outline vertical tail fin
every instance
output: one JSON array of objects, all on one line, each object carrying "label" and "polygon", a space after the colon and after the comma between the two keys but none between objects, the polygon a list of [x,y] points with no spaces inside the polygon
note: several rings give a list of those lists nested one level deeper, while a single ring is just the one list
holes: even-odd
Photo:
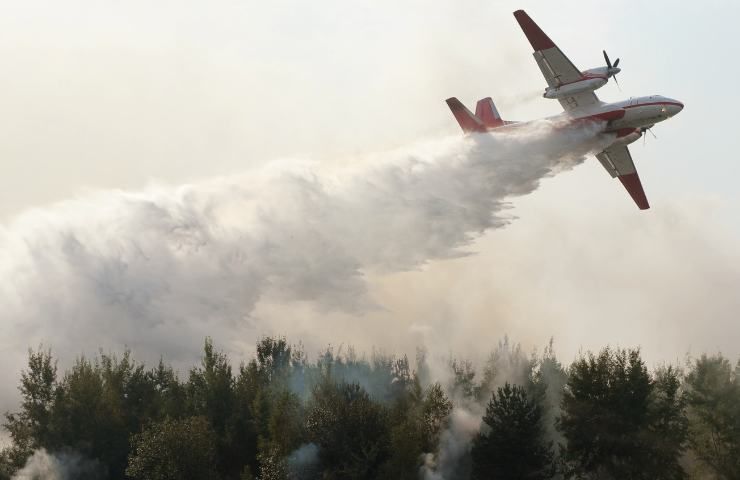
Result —
[{"label": "vertical tail fin", "polygon": [[461,127],[465,133],[478,132],[486,132],[486,127],[482,121],[468,109],[455,97],[450,97],[446,102]]},{"label": "vertical tail fin", "polygon": [[494,103],[490,97],[482,99],[477,102],[475,116],[479,118],[486,128],[496,128],[505,124],[500,115]]}]

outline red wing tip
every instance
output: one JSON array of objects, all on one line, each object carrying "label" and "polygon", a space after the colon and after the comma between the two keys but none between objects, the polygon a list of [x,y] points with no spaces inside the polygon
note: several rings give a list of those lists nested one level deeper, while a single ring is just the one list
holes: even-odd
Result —
[{"label": "red wing tip", "polygon": [[519,24],[529,41],[535,51],[547,50],[556,47],[554,43],[540,28],[529,16],[524,10],[516,10],[514,15]]},{"label": "red wing tip", "polygon": [[639,208],[641,210],[645,210],[651,208],[646,197],[638,174],[636,173],[637,172],[618,176],[619,179]]}]

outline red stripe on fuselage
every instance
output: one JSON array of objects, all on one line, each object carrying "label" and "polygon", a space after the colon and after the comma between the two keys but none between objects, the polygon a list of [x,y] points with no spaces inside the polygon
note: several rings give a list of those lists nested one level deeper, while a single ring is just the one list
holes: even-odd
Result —
[{"label": "red stripe on fuselage", "polygon": [[625,107],[620,107],[625,109],[632,108],[647,106],[658,105],[673,105],[684,108],[682,104],[677,102],[648,102],[650,103],[645,103],[623,106]]}]

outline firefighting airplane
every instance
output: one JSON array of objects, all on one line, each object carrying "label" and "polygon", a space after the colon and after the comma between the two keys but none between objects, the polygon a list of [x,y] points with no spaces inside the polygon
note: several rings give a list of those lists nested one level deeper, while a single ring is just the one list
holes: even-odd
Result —
[{"label": "firefighting airplane", "polygon": [[[581,72],[523,10],[517,10],[514,15],[534,50],[533,55],[548,85],[542,97],[558,100],[565,111],[553,119],[565,119],[570,122],[593,121],[604,125],[603,132],[614,136],[614,142],[596,156],[610,175],[618,178],[641,210],[648,209],[649,205],[627,145],[637,140],[656,124],[673,116],[682,110],[684,105],[677,100],[657,95],[634,98],[614,103],[603,103],[597,97],[593,91],[604,86],[612,76],[616,83],[616,74],[622,70],[618,68],[619,58],[612,64],[607,54],[603,52],[607,66],[591,69]],[[451,97],[446,102],[465,133],[489,131],[517,123],[502,120],[499,113],[490,97],[478,101],[475,114],[471,113],[456,97]]]}]

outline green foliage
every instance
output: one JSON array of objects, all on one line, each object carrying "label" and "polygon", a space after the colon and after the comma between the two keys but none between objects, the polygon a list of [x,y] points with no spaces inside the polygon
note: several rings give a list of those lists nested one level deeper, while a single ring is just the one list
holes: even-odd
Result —
[{"label": "green foliage", "polygon": [[399,395],[389,411],[390,439],[390,456],[382,468],[380,477],[384,478],[407,479],[418,479],[423,456],[427,452],[433,452],[437,446],[441,430],[447,425],[447,421],[452,408],[452,404],[438,383],[432,384],[423,392],[417,378],[413,377],[409,382],[404,393]]},{"label": "green foliage", "polygon": [[546,438],[557,445],[565,442],[564,438],[557,428],[557,418],[560,414],[560,406],[562,402],[564,389],[568,379],[568,374],[555,356],[553,349],[553,343],[552,339],[545,349],[541,358],[537,359],[530,364],[533,370],[528,387],[528,395],[542,406],[543,424]]},{"label": "green foliage", "polygon": [[234,381],[230,364],[225,354],[215,351],[211,339],[207,338],[204,345],[204,355],[201,363],[201,367],[192,369],[187,386],[187,395],[190,413],[199,412],[207,418],[218,434],[223,433],[232,411],[233,397],[233,385]]},{"label": "green foliage", "polygon": [[52,443],[52,419],[57,383],[57,370],[56,363],[52,358],[50,350],[43,351],[40,347],[38,351],[29,350],[28,368],[21,373],[21,380],[19,388],[21,395],[21,411],[15,414],[6,413],[4,426],[9,433],[13,443],[12,447],[3,451],[3,462],[6,466],[14,470],[20,468],[35,449],[46,446]]},{"label": "green foliage", "polygon": [[271,450],[282,456],[286,456],[301,445],[306,440],[303,406],[298,397],[292,393],[285,390],[274,395],[271,407],[271,412],[268,423],[268,437],[270,440]]},{"label": "green foliage", "polygon": [[447,424],[453,406],[452,403],[442,389],[440,383],[433,383],[426,391],[422,405],[422,448],[426,451],[432,451],[438,442],[440,433]]},{"label": "green foliage", "polygon": [[0,451],[0,480],[10,480],[13,474],[16,469],[12,463],[10,457],[10,449],[6,448],[1,450]]},{"label": "green foliage", "polygon": [[128,384],[133,367],[127,351],[121,361],[103,356],[102,362],[91,362],[83,357],[78,359],[70,372],[65,373],[54,406],[55,439],[50,446],[52,450],[64,447],[78,452],[87,457],[99,460],[108,467],[111,477],[121,477],[125,468],[128,449],[128,438],[131,433],[127,408],[133,405],[125,398],[129,391]]},{"label": "green foliage", "polygon": [[454,358],[449,364],[453,374],[452,381],[450,388],[453,398],[459,398],[470,402],[474,402],[480,391],[479,387],[475,381],[476,372],[471,361],[460,361]]},{"label": "green foliage", "polygon": [[649,419],[645,436],[650,448],[650,456],[647,470],[651,472],[659,472],[655,478],[680,479],[687,477],[680,463],[686,449],[688,440],[688,420],[686,414],[687,398],[682,387],[682,378],[680,373],[675,367],[670,366],[657,369],[654,375],[653,387],[649,401]]},{"label": "green foliage", "polygon": [[650,377],[638,350],[614,350],[606,348],[597,355],[589,354],[578,359],[571,366],[562,404],[563,410],[559,425],[568,443],[563,457],[572,472],[582,477],[651,479],[664,478],[683,478],[683,471],[678,463],[685,441],[683,401],[678,391],[679,380],[675,370],[662,371],[656,382]]},{"label": "green foliage", "polygon": [[148,376],[151,380],[154,396],[149,400],[152,414],[152,418],[160,419],[166,417],[181,418],[186,415],[187,403],[187,393],[185,387],[179,380],[171,366],[166,365],[161,358],[158,365],[149,372]]},{"label": "green foliage", "polygon": [[723,479],[736,479],[740,477],[740,363],[732,368],[729,361],[720,355],[712,356],[702,355],[695,363],[686,380],[690,425],[690,441],[694,454],[705,465],[705,470]]},{"label": "green foliage", "polygon": [[[263,338],[258,342],[255,357],[233,369],[228,357],[205,339],[202,362],[182,380],[162,359],[152,370],[134,362],[127,350],[120,356],[101,353],[93,359],[81,357],[60,377],[51,351],[32,351],[20,378],[20,410],[5,415],[5,426],[13,444],[0,452],[0,480],[11,478],[39,448],[100,465],[108,478],[210,478],[222,480],[279,479],[294,480],[390,478],[416,480],[422,471],[446,476],[451,470],[465,478],[471,469],[478,478],[547,478],[553,462],[562,467],[561,478],[686,479],[685,465],[699,478],[740,479],[740,368],[720,356],[702,356],[683,373],[671,366],[648,372],[637,350],[606,350],[578,358],[566,371],[554,356],[551,343],[541,357],[524,355],[519,345],[500,341],[478,374],[470,361],[451,360],[446,384],[433,383],[425,352],[420,349],[413,369],[406,357],[394,357],[376,352],[365,358],[352,349],[326,350],[311,364],[300,346],[289,345],[284,338]],[[471,446],[471,422],[451,422],[453,403],[464,412],[479,411],[484,398],[489,402],[481,431]]]},{"label": "green foliage", "polygon": [[550,446],[544,439],[542,421],[542,411],[540,405],[528,398],[524,387],[510,385],[508,381],[503,387],[499,387],[488,404],[483,421],[485,425],[474,439],[471,453],[473,461],[473,478],[478,479],[497,478],[516,479],[550,479],[553,473]]},{"label": "green foliage", "polygon": [[131,453],[126,471],[127,476],[136,480],[202,480],[217,479],[216,464],[216,436],[207,419],[203,417],[191,417],[180,420],[167,420],[151,424],[140,433],[133,436],[131,442]]},{"label": "green foliage", "polygon": [[308,438],[320,448],[321,467],[325,479],[357,479],[374,478],[389,454],[390,438],[387,420],[388,414],[387,409],[372,400],[366,391],[356,383],[336,383],[327,378],[314,388],[306,420]]}]

